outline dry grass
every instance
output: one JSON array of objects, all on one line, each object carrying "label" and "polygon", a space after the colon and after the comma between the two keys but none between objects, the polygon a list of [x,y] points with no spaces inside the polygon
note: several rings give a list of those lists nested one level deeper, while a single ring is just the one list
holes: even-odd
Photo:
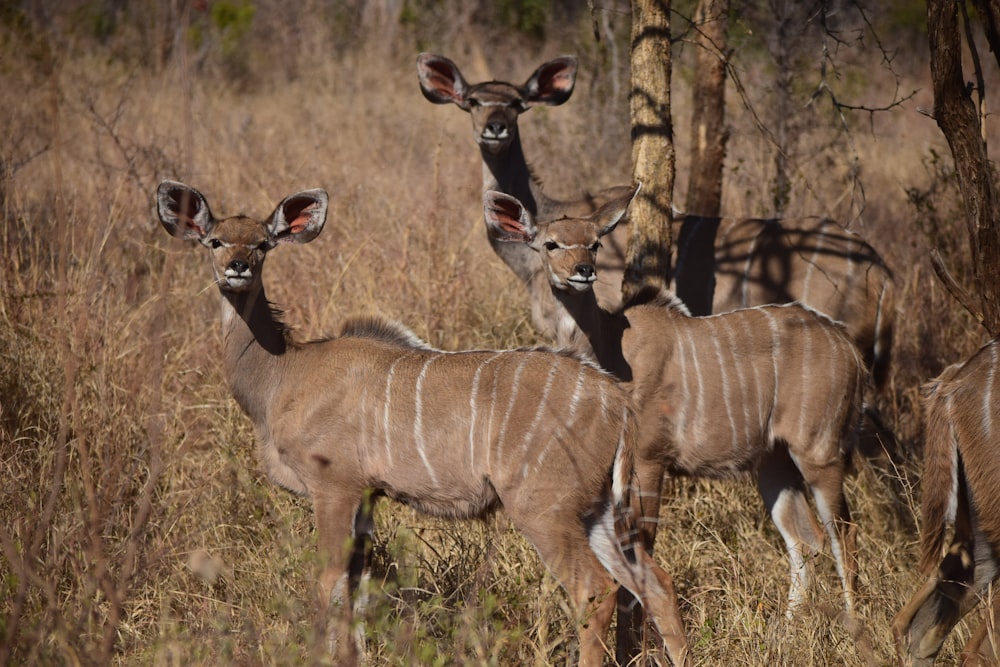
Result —
[{"label": "dry grass", "polygon": [[[439,50],[467,67],[469,77],[524,78],[544,58],[576,51],[585,63],[578,92],[565,108],[532,110],[521,123],[535,167],[558,196],[628,180],[627,112],[622,72],[604,72],[586,22],[559,43],[512,43],[485,58],[468,35],[420,27],[362,46],[335,32],[343,16],[268,18],[280,9],[262,2],[257,24],[282,27],[230,60],[176,51],[158,67],[153,27],[103,47],[86,40],[45,41],[65,26],[54,20],[49,34],[4,27],[0,65],[6,130],[0,138],[0,583],[0,655],[11,664],[301,664],[323,659],[313,596],[316,565],[309,505],[263,480],[253,459],[251,427],[229,396],[220,368],[216,297],[203,254],[166,237],[155,220],[152,195],[160,178],[181,179],[204,191],[216,213],[266,215],[286,193],[321,185],[332,195],[327,231],[314,244],[274,252],[266,274],[270,294],[305,338],[332,331],[349,315],[372,314],[398,319],[441,348],[504,347],[538,342],[528,322],[525,293],[487,247],[480,224],[480,172],[467,118],[456,110],[428,105],[418,91],[413,60],[420,49]],[[863,462],[848,491],[859,527],[862,615],[876,663],[891,659],[890,619],[916,585],[914,482],[921,430],[915,400],[919,383],[973,350],[983,336],[937,284],[926,260],[928,237],[950,245],[952,262],[961,263],[964,238],[947,172],[926,170],[932,150],[949,155],[933,123],[912,109],[930,104],[924,93],[867,129],[866,120],[855,121],[848,141],[829,139],[820,112],[804,141],[817,156],[801,162],[790,210],[838,216],[863,230],[897,270],[900,320],[894,376],[880,403],[911,456],[897,472],[899,479]],[[546,664],[563,662],[572,647],[562,594],[503,516],[483,522],[439,523],[387,502],[379,508],[368,647],[372,664]],[[699,664],[796,665],[865,664],[869,657],[838,621],[839,590],[828,556],[818,562],[813,610],[789,622],[783,615],[788,571],[780,540],[746,479],[723,483],[678,482],[663,507],[657,558],[674,573]],[[769,151],[735,102],[725,211],[737,215],[765,213]],[[677,77],[678,191],[682,193],[686,131],[684,77]],[[883,102],[876,55],[859,90]],[[856,163],[867,193],[863,215],[848,177]],[[905,74],[912,87],[926,87],[925,65]],[[929,193],[920,209],[907,200],[908,187]],[[954,660],[957,642],[951,640],[943,658]]]}]

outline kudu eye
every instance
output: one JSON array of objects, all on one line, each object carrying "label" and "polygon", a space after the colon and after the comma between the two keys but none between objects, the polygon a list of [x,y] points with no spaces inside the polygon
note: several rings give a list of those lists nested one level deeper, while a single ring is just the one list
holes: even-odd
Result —
[{"label": "kudu eye", "polygon": [[553,251],[557,249],[559,247],[557,243],[553,241],[548,241],[544,243],[544,248],[548,251]]},{"label": "kudu eye", "polygon": [[210,246],[212,249],[216,249],[221,248],[223,244],[222,241],[216,238],[212,238],[209,242]]},{"label": "kudu eye", "polygon": [[589,248],[590,252],[597,252],[602,246],[603,248],[601,241],[598,240],[593,243]]}]

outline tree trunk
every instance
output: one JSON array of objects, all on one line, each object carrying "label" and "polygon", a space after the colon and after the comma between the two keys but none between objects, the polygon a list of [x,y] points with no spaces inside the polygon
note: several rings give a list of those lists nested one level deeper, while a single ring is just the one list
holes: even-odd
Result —
[{"label": "tree trunk", "polygon": [[[997,207],[999,200],[988,157],[986,140],[981,130],[981,119],[962,71],[962,47],[957,4],[952,0],[927,0],[927,15],[934,97],[934,115],[947,140],[953,156],[969,230],[975,282],[979,295],[979,304],[962,304],[972,312],[979,314],[984,325],[993,336],[1000,335],[1000,211]],[[994,24],[988,20],[987,27]]]},{"label": "tree trunk", "polygon": [[644,285],[667,287],[670,268],[670,230],[674,167],[673,133],[670,112],[670,80],[671,66],[670,43],[670,0],[633,0],[631,38],[631,81],[630,104],[633,178],[643,185],[630,209],[629,216],[631,230],[622,294],[626,301]]},{"label": "tree trunk", "polygon": [[691,147],[691,166],[687,195],[684,208],[687,213],[708,217],[719,217],[721,212],[722,184],[725,153],[729,134],[725,124],[725,89],[728,52],[727,43],[727,24],[729,0],[700,0],[695,15],[697,30],[695,38],[696,56],[692,102]]}]

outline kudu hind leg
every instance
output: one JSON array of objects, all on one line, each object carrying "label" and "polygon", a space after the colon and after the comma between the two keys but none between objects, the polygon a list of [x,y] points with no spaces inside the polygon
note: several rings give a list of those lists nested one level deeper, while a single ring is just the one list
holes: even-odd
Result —
[{"label": "kudu hind leg", "polygon": [[[632,497],[638,499],[640,509],[639,528],[643,546],[647,554],[653,555],[656,534],[658,527],[663,484],[664,466],[657,456],[651,460],[640,460],[636,462],[635,471],[638,484]],[[635,596],[623,585],[618,592],[616,639],[616,661],[622,665],[631,664],[642,648],[651,641],[659,642],[660,638],[647,636],[648,625],[644,609]]]},{"label": "kudu hind leg", "polygon": [[660,635],[655,644],[658,651],[665,652],[674,665],[690,665],[691,660],[682,618],[672,578],[644,549],[634,549],[627,555],[622,549],[614,528],[614,520],[611,509],[607,509],[604,517],[589,528],[589,545],[605,569],[643,605],[644,612],[654,624]]},{"label": "kudu hind leg", "polygon": [[857,559],[856,527],[853,522],[843,487],[843,483],[846,472],[846,461],[838,462],[816,469],[800,464],[802,473],[812,491],[816,506],[828,534],[838,574],[842,584],[845,608],[849,614],[854,611],[858,568]]},{"label": "kudu hind leg", "polygon": [[790,618],[804,601],[809,584],[811,566],[809,558],[821,552],[823,543],[822,532],[816,521],[805,494],[804,479],[785,447],[778,446],[766,455],[761,461],[757,476],[758,489],[767,510],[784,541],[790,562],[790,586],[788,596],[788,608],[786,613]]}]

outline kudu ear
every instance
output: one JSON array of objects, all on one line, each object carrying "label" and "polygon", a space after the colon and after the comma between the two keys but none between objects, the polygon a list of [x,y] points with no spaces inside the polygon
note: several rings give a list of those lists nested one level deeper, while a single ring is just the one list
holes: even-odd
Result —
[{"label": "kudu ear", "polygon": [[554,106],[561,105],[569,99],[573,91],[577,69],[577,59],[573,56],[563,56],[547,62],[542,65],[533,73],[524,86],[526,93],[525,103],[529,106],[539,104]]},{"label": "kudu ear", "polygon": [[306,243],[313,240],[322,230],[325,224],[328,206],[328,195],[323,189],[311,189],[288,196],[278,205],[266,224],[268,232],[273,243]]},{"label": "kudu ear", "polygon": [[457,65],[452,61],[444,57],[425,52],[418,55],[417,62],[417,68],[418,78],[422,93],[426,99],[436,104],[454,103],[463,108],[467,107],[465,97],[468,87]]},{"label": "kudu ear", "polygon": [[215,225],[215,220],[203,195],[195,189],[180,182],[164,179],[157,188],[157,210],[162,225],[172,236],[188,240],[202,240]]},{"label": "kudu ear", "polygon": [[523,206],[519,200],[512,196],[497,191],[489,190],[484,195],[484,216],[489,235],[496,240],[508,242],[517,242],[529,244],[534,240],[537,230],[529,212]]},{"label": "kudu ear", "polygon": [[637,183],[630,191],[606,203],[594,213],[594,218],[601,227],[598,235],[602,237],[614,230],[617,225],[625,216],[631,203],[637,195],[641,187],[641,183]]}]

